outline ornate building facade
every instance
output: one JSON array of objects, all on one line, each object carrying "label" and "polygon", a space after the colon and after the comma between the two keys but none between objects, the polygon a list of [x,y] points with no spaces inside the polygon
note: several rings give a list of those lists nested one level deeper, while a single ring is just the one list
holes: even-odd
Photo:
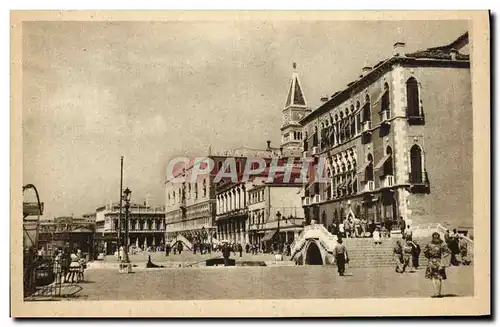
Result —
[{"label": "ornate building facade", "polygon": [[[165,242],[165,207],[153,207],[146,205],[131,203],[130,205],[128,223],[129,237],[128,244],[134,246],[144,249],[161,245]],[[118,244],[119,218],[119,203],[114,203],[103,206],[96,209],[95,217],[96,231],[96,240],[100,248],[110,255],[115,251]],[[123,204],[122,211],[122,216],[125,220],[125,208]],[[122,236],[123,238],[125,227],[121,226]]]},{"label": "ornate building facade", "polygon": [[303,127],[303,150],[305,156],[314,156],[316,168],[320,157],[326,158],[326,172],[327,182],[309,182],[305,187],[303,202],[307,217],[325,225],[345,219],[348,215],[382,224],[393,224],[402,216],[408,224],[417,225],[438,222],[471,223],[472,215],[472,97],[468,48],[468,32],[450,44],[412,53],[404,53],[405,43],[395,43],[393,56],[380,62],[373,67],[364,67],[361,75],[299,122]]}]

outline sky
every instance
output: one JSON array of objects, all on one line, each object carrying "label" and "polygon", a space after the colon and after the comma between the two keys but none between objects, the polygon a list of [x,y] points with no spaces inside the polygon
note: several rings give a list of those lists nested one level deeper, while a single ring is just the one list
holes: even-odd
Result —
[{"label": "sky", "polygon": [[[295,61],[308,106],[316,109],[322,96],[330,96],[358,77],[364,65],[372,66],[391,56],[393,43],[400,41],[405,42],[408,52],[449,43],[468,29],[467,21],[179,21],[157,22],[23,22],[23,184],[31,183],[36,186],[45,205],[44,218],[66,215],[79,216],[109,202],[119,200],[120,156],[124,156],[124,187],[132,189],[132,202],[143,203],[147,196],[151,205],[164,205],[164,176],[168,159],[180,155],[206,155],[210,145],[214,152],[241,147],[266,148],[266,140],[271,140],[273,146],[279,146],[281,117]],[[25,201],[33,201],[32,195],[25,195]]]}]

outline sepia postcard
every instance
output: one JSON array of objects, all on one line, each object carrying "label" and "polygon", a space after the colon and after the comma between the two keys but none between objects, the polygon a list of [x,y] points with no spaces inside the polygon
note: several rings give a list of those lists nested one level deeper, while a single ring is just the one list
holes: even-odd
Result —
[{"label": "sepia postcard", "polygon": [[490,315],[490,54],[489,13],[485,11],[222,11],[218,12],[146,11],[13,11],[11,19],[11,317],[247,317],[428,316]]}]

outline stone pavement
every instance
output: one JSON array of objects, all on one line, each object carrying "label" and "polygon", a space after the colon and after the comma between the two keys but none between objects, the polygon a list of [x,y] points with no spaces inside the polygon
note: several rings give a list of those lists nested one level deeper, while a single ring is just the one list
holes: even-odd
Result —
[{"label": "stone pavement", "polygon": [[[202,267],[142,270],[137,269],[131,274],[119,274],[117,270],[105,269],[86,270],[86,283],[82,285],[81,297],[90,300],[197,300],[220,299],[290,299],[313,298],[379,298],[402,297],[430,297],[433,293],[431,282],[424,278],[425,269],[421,268],[416,273],[396,274],[392,268],[348,268],[345,277],[338,276],[333,266],[294,266],[292,267]],[[474,292],[473,267],[452,267],[447,269],[448,279],[444,282],[443,293],[449,296],[472,296]]]},{"label": "stone pavement", "polygon": [[[131,263],[140,268],[144,268],[150,254],[152,262],[157,265],[162,265],[166,267],[176,267],[190,265],[203,264],[208,259],[220,257],[223,258],[221,252],[214,252],[202,255],[198,253],[194,254],[190,251],[183,251],[181,255],[175,255],[171,254],[166,257],[164,252],[144,252],[129,256]],[[236,259],[236,262],[248,261],[252,261],[275,262],[275,257],[271,254],[257,254],[255,255],[243,253],[242,257],[239,257],[239,253],[235,255],[231,253],[231,259]],[[99,260],[88,264],[88,269],[102,268],[117,269],[118,265],[118,261],[116,257],[112,255],[108,255],[104,260]],[[294,263],[290,261],[288,257],[284,257],[282,263],[285,264],[294,265]]]}]

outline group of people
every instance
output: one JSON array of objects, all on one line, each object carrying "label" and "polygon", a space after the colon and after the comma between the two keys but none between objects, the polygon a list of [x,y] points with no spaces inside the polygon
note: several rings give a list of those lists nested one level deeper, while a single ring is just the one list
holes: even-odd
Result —
[{"label": "group of people", "polygon": [[[450,259],[450,264],[456,266],[461,265],[459,264],[466,265],[470,265],[471,261],[468,255],[468,243],[466,239],[463,235],[458,234],[456,229],[453,229],[453,233],[447,230],[444,237],[445,238],[445,242],[450,251],[451,258]],[[460,255],[460,260],[457,259],[457,255]]]},{"label": "group of people", "polygon": [[87,261],[85,256],[80,249],[76,249],[70,253],[70,250],[56,249],[54,252],[54,263],[53,268],[55,276],[55,283],[78,283],[84,281],[84,272],[87,266]]},{"label": "group of people", "polygon": [[401,216],[396,223],[389,219],[381,224],[377,224],[374,220],[368,221],[364,218],[356,218],[351,215],[343,220],[339,221],[335,219],[327,228],[330,233],[341,238],[362,238],[369,237],[374,239],[376,243],[379,243],[382,238],[391,238],[391,232],[395,227],[401,230],[402,236],[407,228],[406,223]]}]

